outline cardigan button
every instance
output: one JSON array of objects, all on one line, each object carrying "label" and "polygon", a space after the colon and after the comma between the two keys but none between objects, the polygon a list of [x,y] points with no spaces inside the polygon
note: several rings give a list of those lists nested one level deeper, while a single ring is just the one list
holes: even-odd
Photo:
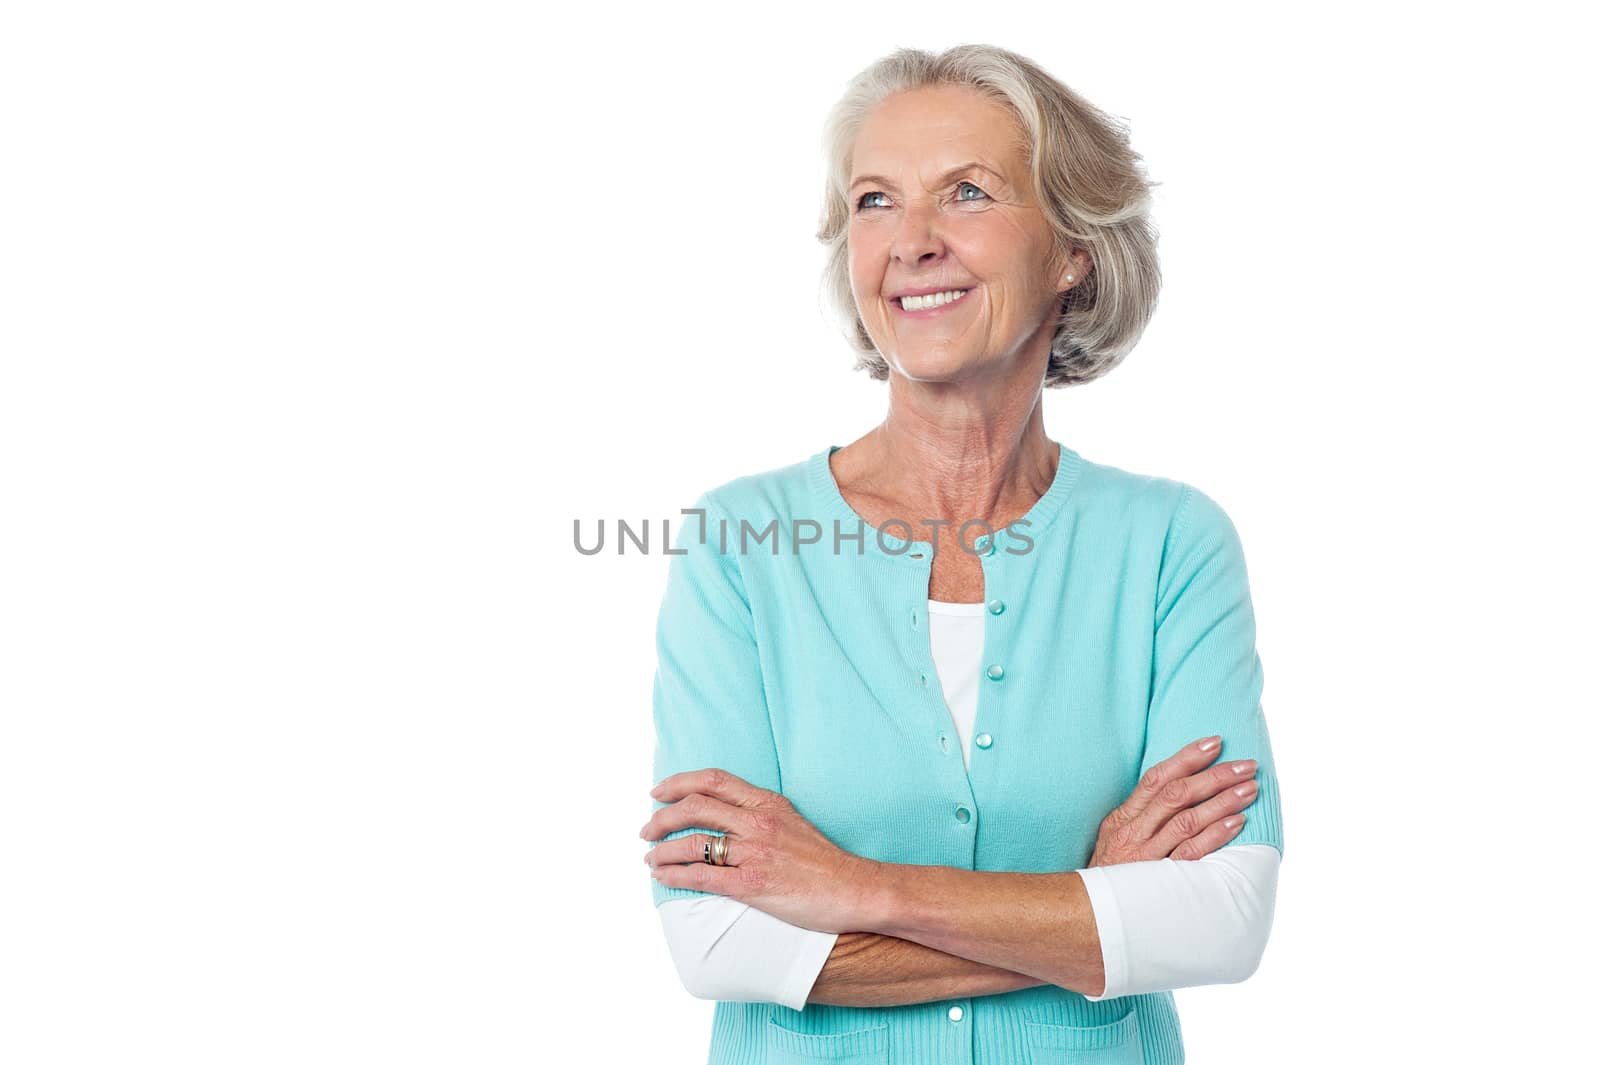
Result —
[{"label": "cardigan button", "polygon": [[969,822],[971,817],[970,812],[965,806],[958,806],[955,811],[955,816],[958,822],[965,824]]},{"label": "cardigan button", "polygon": [[975,742],[978,747],[982,749],[987,749],[991,746],[993,741],[991,735],[987,733],[982,733],[975,738]]},{"label": "cardigan button", "polygon": [[973,545],[975,552],[979,555],[986,556],[993,555],[995,551],[995,546],[992,537],[985,535],[981,535],[975,540]]},{"label": "cardigan button", "polygon": [[962,1007],[957,1005],[949,1008],[947,1015],[952,1022],[959,1022],[963,1019],[964,1013]]},{"label": "cardigan button", "polygon": [[1004,675],[1004,670],[1002,666],[998,664],[994,664],[989,666],[986,672],[989,679],[996,681],[1001,680]]},{"label": "cardigan button", "polygon": [[1004,602],[999,599],[991,599],[988,604],[988,609],[991,614],[996,615],[1003,613],[1005,606]]}]

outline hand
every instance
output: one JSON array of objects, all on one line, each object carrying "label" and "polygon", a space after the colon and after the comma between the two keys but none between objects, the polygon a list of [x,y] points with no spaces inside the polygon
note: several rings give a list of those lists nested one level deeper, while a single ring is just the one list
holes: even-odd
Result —
[{"label": "hand", "polygon": [[[1205,769],[1221,752],[1220,737],[1213,736],[1186,746],[1175,755],[1153,766],[1142,778],[1132,795],[1102,821],[1090,867],[1160,859],[1196,860],[1222,847],[1242,829],[1246,816],[1239,812],[1256,800],[1256,760],[1227,762]],[[1246,795],[1239,796],[1233,790],[1247,785]],[[1201,750],[1201,743],[1216,743],[1209,751]]]},{"label": "hand", "polygon": [[847,852],[831,842],[779,793],[756,786],[724,770],[713,768],[669,775],[652,790],[652,797],[670,804],[655,811],[640,833],[644,839],[656,839],[687,827],[721,830],[728,838],[727,866],[717,866],[704,862],[704,844],[713,834],[696,833],[660,843],[644,855],[654,877],[667,886],[711,892],[738,899],[789,923],[816,931],[844,933],[860,927],[857,915],[869,901],[876,863]]}]

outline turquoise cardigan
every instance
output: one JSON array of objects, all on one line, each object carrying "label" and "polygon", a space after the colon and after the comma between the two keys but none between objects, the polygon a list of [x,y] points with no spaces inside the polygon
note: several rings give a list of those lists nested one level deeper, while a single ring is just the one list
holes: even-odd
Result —
[{"label": "turquoise cardigan", "polygon": [[[1127,798],[1145,770],[1205,735],[1222,735],[1221,760],[1257,758],[1259,791],[1233,844],[1283,844],[1278,782],[1260,699],[1263,683],[1244,556],[1235,527],[1215,500],[1184,483],[1090,462],[1063,445],[1053,484],[1022,519],[979,541],[985,586],[984,680],[973,730],[993,737],[966,769],[931,656],[926,610],[932,555],[899,525],[876,531],[848,506],[829,467],[833,445],[802,462],[730,481],[702,494],[677,527],[657,627],[652,784],[671,773],[716,766],[784,795],[837,846],[878,861],[993,871],[1062,872],[1088,865],[1102,818]],[[1092,1002],[1076,991],[1045,985],[1002,994],[875,1008],[718,1001],[713,1012],[710,1065],[787,1065],[817,1061],[935,1065],[1092,1062],[1101,1065],[1183,1062],[1180,1025],[1171,991]],[[705,894],[650,881],[654,902]],[[959,550],[948,526],[940,531],[940,550]]]}]

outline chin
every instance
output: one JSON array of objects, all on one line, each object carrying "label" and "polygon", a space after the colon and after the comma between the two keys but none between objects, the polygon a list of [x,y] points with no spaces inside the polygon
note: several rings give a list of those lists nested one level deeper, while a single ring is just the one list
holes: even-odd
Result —
[{"label": "chin", "polygon": [[973,361],[959,353],[936,350],[931,352],[919,351],[899,353],[895,358],[889,360],[892,366],[909,379],[920,381],[941,381],[958,379],[974,367]]}]

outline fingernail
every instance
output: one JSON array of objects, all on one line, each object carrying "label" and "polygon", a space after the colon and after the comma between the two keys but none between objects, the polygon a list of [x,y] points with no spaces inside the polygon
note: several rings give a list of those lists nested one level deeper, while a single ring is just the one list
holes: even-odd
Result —
[{"label": "fingernail", "polygon": [[1214,737],[1201,743],[1199,750],[1202,752],[1208,752],[1216,748],[1220,741],[1220,737]]},{"label": "fingernail", "polygon": [[1233,817],[1223,820],[1224,827],[1230,830],[1234,830],[1242,826],[1244,819],[1242,815],[1241,816]]},{"label": "fingernail", "polygon": [[1256,769],[1258,764],[1256,760],[1248,760],[1234,765],[1233,770],[1236,775],[1243,775],[1251,772]]},{"label": "fingernail", "polygon": [[652,797],[659,798],[661,793],[661,785],[659,784],[651,788],[649,793]]},{"label": "fingernail", "polygon": [[1234,793],[1241,798],[1246,797],[1254,793],[1257,787],[1256,782],[1250,781],[1233,789]]}]

